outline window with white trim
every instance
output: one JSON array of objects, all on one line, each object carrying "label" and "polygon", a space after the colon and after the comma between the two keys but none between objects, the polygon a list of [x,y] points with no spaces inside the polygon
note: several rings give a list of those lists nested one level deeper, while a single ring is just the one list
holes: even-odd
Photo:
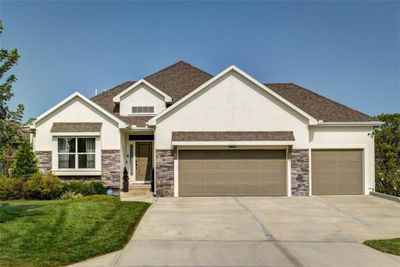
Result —
[{"label": "window with white trim", "polygon": [[95,143],[95,138],[82,138],[69,137],[65,138],[58,138],[58,169],[94,169],[96,165],[95,162],[96,154]]},{"label": "window with white trim", "polygon": [[154,106],[133,106],[132,109],[132,113],[144,113],[153,114],[154,112]]}]

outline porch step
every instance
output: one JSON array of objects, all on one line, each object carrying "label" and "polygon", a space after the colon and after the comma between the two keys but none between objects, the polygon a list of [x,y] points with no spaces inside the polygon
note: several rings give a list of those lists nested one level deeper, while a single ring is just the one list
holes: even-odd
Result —
[{"label": "porch step", "polygon": [[129,192],[127,192],[124,194],[131,196],[152,196],[151,187],[151,185],[149,184],[131,184],[129,187]]}]

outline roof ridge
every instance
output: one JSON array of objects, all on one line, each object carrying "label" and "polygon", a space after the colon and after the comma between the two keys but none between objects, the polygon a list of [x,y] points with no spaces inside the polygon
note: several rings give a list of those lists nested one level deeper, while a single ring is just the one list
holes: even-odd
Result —
[{"label": "roof ridge", "polygon": [[[375,119],[369,115],[359,111],[346,105],[345,105],[334,100],[319,94],[315,92],[314,91],[299,85],[291,82],[292,83],[269,83],[270,84],[290,84],[296,87],[304,90],[312,94],[322,98],[329,101],[333,102],[336,104],[346,108],[363,115],[368,117],[373,120]],[[268,83],[266,83],[263,84],[266,85],[268,88]]]},{"label": "roof ridge", "polygon": [[182,60],[179,61],[171,65],[165,67],[160,70],[148,75],[143,78],[144,79],[148,78],[152,76],[160,73],[164,71],[174,67],[179,64],[184,64],[196,69],[212,77],[214,76],[205,71],[189,63]]},{"label": "roof ridge", "polygon": [[129,83],[135,83],[135,81],[129,80],[124,82],[123,82],[111,88],[106,89],[100,93],[90,98],[90,100],[92,100],[96,98],[97,97],[101,96],[106,93],[110,91],[118,88],[119,87]]}]

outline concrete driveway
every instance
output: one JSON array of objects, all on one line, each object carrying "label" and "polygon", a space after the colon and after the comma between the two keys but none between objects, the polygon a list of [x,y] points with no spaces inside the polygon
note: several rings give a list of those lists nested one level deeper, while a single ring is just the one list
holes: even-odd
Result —
[{"label": "concrete driveway", "polygon": [[371,196],[327,196],[325,197],[295,197],[219,198],[163,198],[156,201],[146,214],[128,245],[121,251],[81,264],[80,266],[222,266],[330,266],[335,267],[350,266],[376,266],[385,267],[400,266],[400,257],[379,252],[361,244],[362,240],[396,237],[400,237],[400,204]]}]

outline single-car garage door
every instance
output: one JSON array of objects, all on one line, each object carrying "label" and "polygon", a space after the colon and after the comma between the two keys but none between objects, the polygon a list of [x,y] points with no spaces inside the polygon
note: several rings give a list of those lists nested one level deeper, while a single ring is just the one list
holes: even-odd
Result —
[{"label": "single-car garage door", "polygon": [[284,150],[179,150],[179,196],[281,196],[286,195],[286,162]]},{"label": "single-car garage door", "polygon": [[358,195],[362,194],[362,150],[312,150],[312,195]]}]

